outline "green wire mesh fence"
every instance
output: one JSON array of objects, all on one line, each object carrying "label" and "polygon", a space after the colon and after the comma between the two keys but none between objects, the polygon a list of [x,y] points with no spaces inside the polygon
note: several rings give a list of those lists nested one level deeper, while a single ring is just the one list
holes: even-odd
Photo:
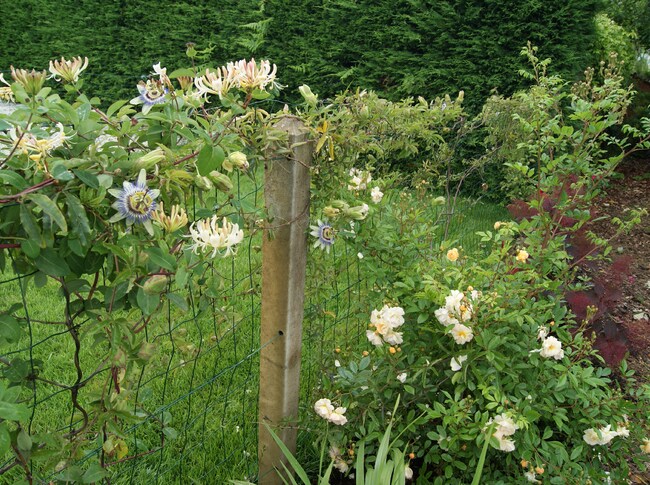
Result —
[{"label": "green wire mesh fence", "polygon": [[[259,388],[259,351],[267,342],[260,342],[261,232],[248,234],[235,258],[216,261],[206,278],[211,278],[207,295],[188,293],[185,308],[167,301],[163,318],[136,329],[144,334],[150,356],[132,374],[132,383],[122,382],[120,375],[112,375],[111,362],[98,361],[88,320],[75,320],[76,339],[64,324],[66,312],[70,310],[57,281],[35,272],[24,274],[14,268],[10,258],[0,274],[0,312],[10,312],[24,322],[24,336],[0,358],[4,383],[27,381],[19,397],[32,408],[27,431],[30,436],[56,432],[62,445],[86,420],[92,424],[94,407],[108,405],[99,401],[104,387],[111,386],[122,393],[123,414],[115,407],[114,421],[134,421],[116,434],[120,439],[107,454],[106,436],[100,432],[84,441],[78,448],[69,450],[69,459],[54,463],[51,456],[29,462],[27,469],[8,455],[0,466],[1,482],[14,483],[30,475],[34,484],[66,479],[90,483],[104,476],[111,483],[226,483],[230,479],[255,479],[257,471],[257,407]],[[369,310],[362,296],[363,282],[357,256],[344,247],[330,255],[332,274],[324,275],[313,264],[307,278],[301,393],[301,408],[310,409],[311,395],[323,376],[322,363],[334,355],[334,348],[351,344],[363,333]],[[258,206],[261,202],[261,182],[242,179],[232,206]],[[106,399],[116,399],[116,392],[111,392]],[[188,201],[187,212],[192,213],[192,201]],[[125,310],[114,311],[116,319]],[[110,422],[104,429],[112,433]]]}]

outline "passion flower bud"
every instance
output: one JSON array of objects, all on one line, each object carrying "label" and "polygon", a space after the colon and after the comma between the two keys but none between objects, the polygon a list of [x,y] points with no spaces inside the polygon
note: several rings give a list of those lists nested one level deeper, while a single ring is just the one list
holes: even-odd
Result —
[{"label": "passion flower bud", "polygon": [[249,169],[249,163],[245,154],[239,151],[235,151],[228,156],[223,162],[222,167],[229,172],[230,172],[235,168],[245,171]]},{"label": "passion flower bud", "polygon": [[362,220],[366,218],[368,214],[369,208],[368,204],[362,204],[364,205],[352,207],[346,210],[344,210],[344,214],[349,217],[355,220]]},{"label": "passion flower bud", "polygon": [[328,206],[323,209],[323,213],[327,218],[332,219],[336,218],[340,213],[340,209],[335,208],[331,206]]},{"label": "passion flower bud", "polygon": [[143,288],[144,292],[149,295],[159,294],[163,292],[166,288],[168,283],[168,278],[164,275],[153,275],[144,283]]},{"label": "passion flower bud", "polygon": [[142,156],[135,160],[134,167],[137,171],[143,169],[148,170],[161,161],[165,159],[165,152],[160,148],[158,148]]},{"label": "passion flower bud", "polygon": [[210,190],[213,188],[213,184],[209,178],[204,176],[196,175],[195,179],[194,180],[196,186],[201,189],[206,190]]},{"label": "passion flower bud", "polygon": [[212,171],[208,176],[211,182],[215,185],[218,190],[225,192],[229,192],[233,187],[232,182],[228,176],[217,171]]}]

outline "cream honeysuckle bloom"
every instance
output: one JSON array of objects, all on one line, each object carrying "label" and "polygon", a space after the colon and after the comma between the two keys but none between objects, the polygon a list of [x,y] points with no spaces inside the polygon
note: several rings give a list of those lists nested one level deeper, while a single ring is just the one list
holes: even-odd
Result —
[{"label": "cream honeysuckle bloom", "polygon": [[88,65],[88,58],[74,57],[70,60],[66,60],[63,56],[60,60],[49,61],[49,70],[51,74],[50,78],[53,78],[57,81],[63,80],[63,81],[74,84],[78,81],[80,73],[86,69]]},{"label": "cream honeysuckle bloom", "polygon": [[219,96],[220,98],[224,96],[233,88],[238,86],[238,83],[235,71],[221,67],[212,72],[208,67],[203,76],[196,77],[194,80],[194,84],[197,89],[197,94],[202,97],[207,97],[208,94],[214,94]]},{"label": "cream honeysuckle bloom", "polygon": [[212,259],[218,254],[223,257],[236,254],[236,245],[243,241],[244,232],[240,229],[238,224],[231,223],[225,218],[222,219],[222,226],[219,225],[219,217],[216,215],[211,218],[198,221],[193,223],[190,227],[190,235],[185,237],[191,237],[194,243],[190,247],[196,254],[212,252],[210,256]]},{"label": "cream honeysuckle bloom", "polygon": [[233,76],[236,78],[239,88],[245,91],[252,91],[256,89],[265,90],[282,87],[276,80],[277,65],[271,65],[269,60],[261,60],[259,66],[253,57],[249,62],[243,59],[234,63],[228,63],[226,69],[234,73]]}]

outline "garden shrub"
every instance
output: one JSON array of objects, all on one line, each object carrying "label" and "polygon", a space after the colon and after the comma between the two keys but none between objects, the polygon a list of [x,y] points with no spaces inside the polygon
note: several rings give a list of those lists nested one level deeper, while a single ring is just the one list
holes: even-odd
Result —
[{"label": "garden shrub", "polygon": [[[616,70],[603,69],[601,84],[588,69],[585,80],[571,86],[545,72],[546,61],[540,61],[531,48],[523,50],[532,63],[535,86],[518,96],[530,110],[525,118],[515,116],[522,139],[512,146],[521,149],[531,187],[528,201],[520,203],[527,216],[519,221],[500,221],[481,235],[491,251],[486,256],[472,255],[449,243],[439,247],[415,236],[419,226],[418,211],[405,211],[398,206],[380,208],[381,223],[374,226],[370,217],[353,242],[353,248],[394,263],[394,272],[374,281],[378,296],[374,312],[361,318],[368,324],[366,345],[344,349],[326,371],[321,388],[315,394],[314,421],[328,424],[324,439],[335,467],[345,474],[353,468],[355,451],[363,442],[366,456],[380,453],[374,445],[384,433],[389,419],[397,436],[390,444],[417,473],[417,483],[468,483],[479,476],[486,483],[541,482],[546,483],[627,481],[631,466],[646,470],[650,448],[650,424],[645,410],[650,394],[648,385],[638,385],[623,361],[615,379],[592,344],[593,337],[587,326],[599,309],[586,306],[584,316],[571,313],[566,291],[583,290],[589,283],[578,279],[580,262],[594,257],[606,258],[610,250],[605,242],[584,231],[591,216],[589,208],[624,155],[650,145],[650,120],[645,120],[643,130],[627,127],[628,138],[618,140],[608,134],[608,129],[621,123],[631,95]],[[600,253],[588,249],[580,256],[571,256],[567,245],[570,235],[583,233]],[[631,211],[627,220],[613,220],[619,235],[638,222],[644,211]],[[400,399],[399,413],[392,415],[396,399]],[[426,207],[430,200],[422,199],[417,207]]]}]

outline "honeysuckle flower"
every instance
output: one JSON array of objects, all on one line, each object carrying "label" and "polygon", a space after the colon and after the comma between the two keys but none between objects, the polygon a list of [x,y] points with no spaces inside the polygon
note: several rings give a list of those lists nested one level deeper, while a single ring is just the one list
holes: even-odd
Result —
[{"label": "honeysuckle flower", "polygon": [[238,86],[237,71],[233,68],[229,69],[225,67],[221,67],[213,71],[207,68],[204,75],[194,79],[194,84],[197,89],[197,93],[202,97],[207,97],[208,94],[214,94],[222,98],[232,89]]},{"label": "honeysuckle flower", "polygon": [[330,248],[335,242],[335,232],[331,225],[326,222],[322,222],[322,221],[318,219],[317,226],[310,226],[311,231],[310,234],[311,235],[317,238],[317,239],[313,246],[318,247],[322,250],[324,250],[329,254]]},{"label": "honeysuckle flower", "polygon": [[236,254],[237,250],[237,246],[243,239],[244,233],[236,223],[231,223],[224,217],[220,227],[218,216],[216,214],[211,218],[198,221],[193,223],[190,227],[190,236],[194,243],[190,247],[195,254],[202,253],[206,253],[212,251],[210,257],[213,258],[218,254],[223,257],[225,257]]},{"label": "honeysuckle flower", "polygon": [[3,74],[0,72],[0,82],[6,86],[0,86],[0,100],[5,101],[14,102],[13,92],[11,89],[10,85],[4,78]]},{"label": "honeysuckle flower", "polygon": [[339,360],[335,360],[334,363],[335,367],[341,367],[340,361]]},{"label": "honeysuckle flower", "polygon": [[542,340],[546,338],[548,334],[548,328],[544,326],[540,326],[538,329],[538,339]]},{"label": "honeysuckle flower", "polygon": [[188,218],[184,209],[178,205],[173,205],[171,211],[171,216],[165,215],[163,202],[161,201],[159,206],[152,214],[152,219],[161,226],[163,230],[169,233],[172,233],[186,226],[188,222]]},{"label": "honeysuckle flower", "polygon": [[456,343],[461,345],[470,342],[473,338],[473,332],[471,328],[459,323],[460,324],[456,324],[452,327],[450,332]]},{"label": "honeysuckle flower", "polygon": [[494,230],[499,230],[502,224],[502,222],[498,221],[497,220],[494,224]]},{"label": "honeysuckle flower", "polygon": [[405,479],[407,480],[411,480],[413,477],[413,471],[408,464],[405,464],[404,473]]},{"label": "honeysuckle flower", "polygon": [[182,91],[188,91],[192,86],[194,82],[194,79],[190,76],[178,76],[176,79]]},{"label": "honeysuckle flower", "polygon": [[397,375],[396,379],[402,383],[406,383],[405,382],[407,378],[407,373],[405,372],[398,375]]},{"label": "honeysuckle flower", "polygon": [[467,355],[461,355],[457,357],[452,357],[450,364],[451,370],[455,372],[460,371],[462,368],[462,364],[468,359]]},{"label": "honeysuckle flower", "polygon": [[50,78],[53,78],[57,81],[63,80],[65,82],[74,84],[78,81],[80,73],[86,69],[88,65],[88,58],[74,57],[70,60],[67,60],[61,56],[61,60],[49,61],[49,70],[51,74]]},{"label": "honeysuckle flower", "polygon": [[171,81],[167,75],[166,70],[167,72],[167,69],[161,67],[161,63],[159,61],[158,63],[153,65],[153,67],[154,73],[158,75],[161,83],[170,87],[172,87]]},{"label": "honeysuckle flower", "polygon": [[643,440],[643,443],[640,447],[641,452],[645,454],[650,454],[650,439],[647,439],[647,438]]},{"label": "honeysuckle flower", "polygon": [[591,446],[602,445],[607,445],[614,438],[619,435],[617,432],[611,430],[611,425],[608,425],[603,428],[600,428],[597,430],[593,428],[586,429],[583,435],[583,439],[587,444]]},{"label": "honeysuckle flower", "polygon": [[562,343],[556,338],[552,336],[544,338],[540,352],[540,356],[547,358],[553,358],[557,360],[561,360],[564,356],[564,351],[562,348]]},{"label": "honeysuckle flower", "polygon": [[517,254],[516,256],[516,260],[522,263],[525,263],[529,257],[529,253],[524,249],[520,249]]},{"label": "honeysuckle flower", "polygon": [[16,133],[15,127],[9,130],[9,136],[23,153],[34,154],[30,157],[37,160],[49,155],[51,151],[62,146],[69,137],[65,135],[64,128],[61,123],[57,123],[58,130],[49,137],[42,139],[37,139],[32,133],[25,133],[22,137]]},{"label": "honeysuckle flower", "polygon": [[230,71],[234,71],[239,88],[245,91],[250,92],[256,89],[265,90],[281,89],[283,87],[276,80],[277,65],[271,65],[269,60],[261,60],[259,66],[253,57],[249,62],[243,59],[234,63],[229,63],[226,68]]},{"label": "honeysuckle flower", "polygon": [[383,193],[378,186],[375,186],[371,191],[371,197],[372,201],[376,204],[380,203],[382,199],[384,194]]},{"label": "honeysuckle flower", "polygon": [[358,259],[361,260],[364,258],[364,257],[363,253],[359,252],[357,254]]},{"label": "honeysuckle flower", "polygon": [[142,81],[137,85],[138,90],[140,94],[129,102],[134,105],[143,104],[142,114],[147,114],[151,109],[155,105],[163,103],[166,101],[166,97],[167,89],[160,80],[149,79],[146,82]]},{"label": "honeysuckle flower", "polygon": [[152,216],[157,206],[155,199],[159,196],[159,190],[151,189],[147,188],[146,175],[145,170],[141,170],[135,184],[124,180],[122,189],[109,189],[109,193],[118,199],[112,205],[118,212],[108,221],[112,223],[125,219],[127,220],[127,224],[141,223],[150,234],[153,234],[153,229],[151,223]]},{"label": "honeysuckle flower", "polygon": [[21,85],[29,96],[35,96],[42,88],[47,76],[47,71],[37,71],[33,69],[30,71],[22,69],[16,69],[12,66],[10,66],[12,78]]},{"label": "honeysuckle flower", "polygon": [[458,260],[459,256],[459,252],[457,248],[453,248],[449,250],[448,251],[446,255],[446,256],[449,261],[454,262]]}]

